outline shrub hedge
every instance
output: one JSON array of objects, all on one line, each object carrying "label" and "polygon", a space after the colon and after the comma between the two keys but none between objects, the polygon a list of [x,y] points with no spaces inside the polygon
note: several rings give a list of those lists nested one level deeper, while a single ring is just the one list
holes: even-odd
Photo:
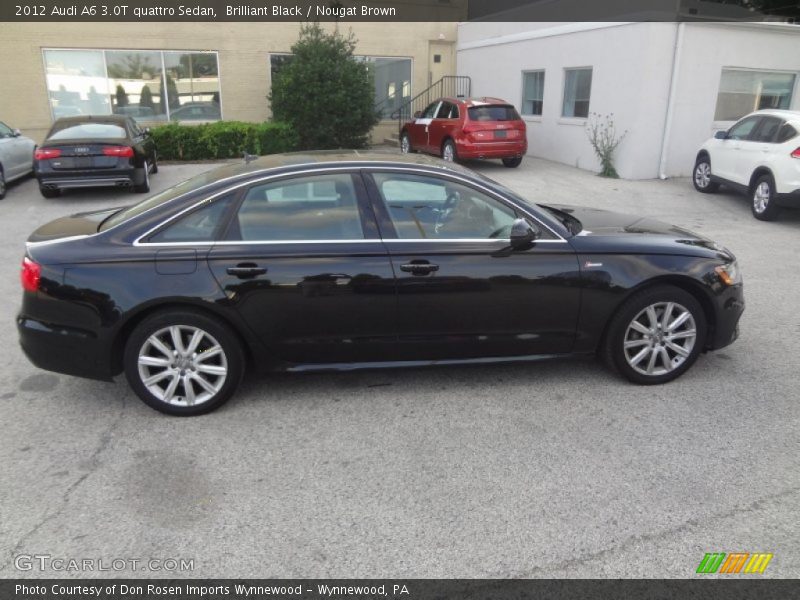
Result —
[{"label": "shrub hedge", "polygon": [[182,125],[174,123],[151,128],[151,133],[156,143],[159,158],[165,160],[196,160],[238,158],[245,153],[260,155],[296,151],[298,144],[298,137],[290,125],[278,122],[251,123],[232,121],[219,121],[211,123],[196,125]]}]

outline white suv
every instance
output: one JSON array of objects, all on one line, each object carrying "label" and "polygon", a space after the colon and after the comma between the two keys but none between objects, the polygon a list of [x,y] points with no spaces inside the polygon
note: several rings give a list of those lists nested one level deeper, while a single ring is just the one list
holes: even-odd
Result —
[{"label": "white suv", "polygon": [[708,193],[716,191],[723,184],[748,194],[752,197],[751,209],[754,216],[761,220],[772,220],[777,217],[781,206],[800,206],[800,111],[776,110],[759,110],[746,116],[728,130],[717,132],[714,137],[705,142],[698,153],[693,173],[694,186],[699,192]]}]

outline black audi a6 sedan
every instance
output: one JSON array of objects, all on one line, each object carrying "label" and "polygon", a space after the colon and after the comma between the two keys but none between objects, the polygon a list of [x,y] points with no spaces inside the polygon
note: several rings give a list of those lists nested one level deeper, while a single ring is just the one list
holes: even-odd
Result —
[{"label": "black audi a6 sedan", "polygon": [[47,198],[58,197],[64,189],[113,186],[129,188],[136,192],[145,193],[150,190],[149,175],[158,171],[156,145],[148,130],[140,128],[131,117],[118,115],[65,117],[56,120],[43,143],[34,153],[34,172],[39,184],[41,194]]},{"label": "black audi a6 sedan", "polygon": [[17,320],[22,349],[42,369],[106,380],[122,372],[141,399],[155,409],[174,415],[195,415],[217,408],[233,395],[246,369],[303,370],[528,360],[565,355],[599,355],[629,380],[642,384],[664,383],[682,375],[701,353],[733,343],[744,306],[741,277],[733,254],[715,243],[683,229],[649,219],[589,209],[536,204],[461,166],[425,157],[345,152],[274,155],[245,164],[229,165],[187,181],[131,207],[79,214],[45,224],[30,236],[22,265],[23,304]]}]

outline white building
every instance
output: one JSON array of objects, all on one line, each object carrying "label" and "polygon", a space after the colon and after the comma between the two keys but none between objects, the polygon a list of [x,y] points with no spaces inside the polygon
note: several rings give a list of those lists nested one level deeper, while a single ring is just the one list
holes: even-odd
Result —
[{"label": "white building", "polygon": [[457,52],[457,73],[472,77],[472,96],[498,96],[514,104],[528,123],[529,154],[595,171],[600,167],[586,136],[587,115],[612,113],[617,130],[626,134],[614,157],[620,177],[634,179],[690,175],[699,145],[716,131],[730,126],[736,119],[758,108],[800,109],[800,26],[781,23],[654,22],[596,23],[470,22],[459,25]]}]

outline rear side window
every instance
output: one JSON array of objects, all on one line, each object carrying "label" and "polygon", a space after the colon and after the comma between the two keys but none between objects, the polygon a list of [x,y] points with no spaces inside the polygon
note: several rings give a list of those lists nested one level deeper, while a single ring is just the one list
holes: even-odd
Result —
[{"label": "rear side window", "polygon": [[511,121],[520,119],[519,115],[514,107],[510,105],[483,105],[481,106],[475,106],[468,108],[468,112],[470,120],[475,121]]},{"label": "rear side window", "polygon": [[752,136],[753,141],[770,143],[774,142],[777,132],[780,127],[782,122],[780,119],[773,117],[763,117],[759,126]]},{"label": "rear side window", "polygon": [[93,139],[123,139],[127,137],[126,130],[122,127],[114,124],[104,123],[76,123],[72,124],[64,124],[60,126],[56,123],[47,140]]},{"label": "rear side window", "polygon": [[149,238],[148,242],[157,243],[194,242],[207,242],[214,241],[219,233],[226,210],[234,200],[236,194],[228,194],[190,212]]},{"label": "rear side window", "polygon": [[227,238],[232,240],[253,241],[285,241],[306,240],[311,241],[364,239],[356,192],[352,178],[348,173],[300,177],[257,185],[249,189],[231,226]]},{"label": "rear side window", "polygon": [[798,134],[797,130],[791,125],[786,122],[781,128],[778,133],[776,141],[778,143],[783,143],[788,141],[797,136]]}]

